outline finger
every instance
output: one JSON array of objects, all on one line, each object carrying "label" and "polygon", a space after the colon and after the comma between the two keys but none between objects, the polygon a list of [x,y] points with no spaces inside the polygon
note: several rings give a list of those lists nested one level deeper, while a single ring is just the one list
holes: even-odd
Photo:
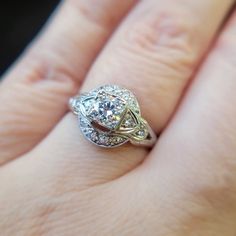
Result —
[{"label": "finger", "polygon": [[[123,25],[106,48],[93,68],[88,76],[82,89],[85,91],[105,83],[118,83],[129,88],[137,95],[146,119],[147,119],[158,134],[165,126],[176,106],[188,81],[194,73],[197,66],[203,55],[208,48],[227,13],[232,5],[233,1],[229,0],[222,2],[209,0],[204,2],[187,1],[186,5],[170,0],[164,2],[162,1],[149,0],[140,4]],[[109,68],[106,66],[109,62]]]},{"label": "finger", "polygon": [[[233,235],[232,230],[235,234],[236,202],[236,120],[236,56],[236,11],[233,17],[219,39],[214,49],[209,56],[198,74],[196,79],[190,88],[174,119],[160,140],[152,155],[145,164],[145,169],[149,170],[144,172],[149,176],[156,188],[165,188],[170,197],[176,190],[175,186],[181,186],[182,191],[191,195],[191,202],[195,202],[204,209],[197,213],[198,217],[202,219],[209,219],[205,222],[198,222],[216,227],[213,235],[221,235],[228,230],[230,231],[229,235]],[[189,206],[179,203],[177,208],[196,216],[195,208],[185,208]],[[196,228],[203,229],[202,225],[196,225]],[[215,213],[220,211],[220,215]]]},{"label": "finger", "polygon": [[[233,1],[187,1],[181,5],[175,1],[170,0],[164,1],[149,0],[141,2],[122,25],[109,44],[97,60],[83,86],[83,91],[89,90],[100,84],[121,84],[135,93],[140,101],[144,116],[157,131],[162,129],[176,105],[187,82],[222,21]],[[75,183],[90,184],[105,182],[123,175],[141,163],[148,152],[141,148],[126,146],[111,150],[105,150],[95,147],[83,139],[77,127],[77,119],[71,115],[67,115],[44,142],[33,152],[35,156],[41,156],[40,162],[51,160],[50,173],[54,172],[67,174],[70,169],[70,177],[76,179]]]},{"label": "finger", "polygon": [[11,71],[6,75],[3,83],[0,88],[0,111],[1,115],[0,120],[0,136],[2,137],[0,141],[0,150],[1,154],[0,165],[28,151],[42,139],[61,118],[67,109],[67,101],[77,90],[87,71],[98,52],[119,21],[134,4],[135,0],[110,1],[106,0],[97,1],[91,0],[87,1],[81,0],[69,0],[64,2],[43,33],[36,41],[33,46],[29,48],[23,57]]}]

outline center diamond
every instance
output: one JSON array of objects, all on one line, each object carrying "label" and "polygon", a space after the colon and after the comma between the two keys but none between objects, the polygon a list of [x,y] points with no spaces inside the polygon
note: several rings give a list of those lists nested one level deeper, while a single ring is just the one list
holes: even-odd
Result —
[{"label": "center diamond", "polygon": [[121,119],[126,107],[126,105],[125,101],[124,101],[118,97],[107,94],[104,95],[96,98],[95,102],[91,110],[89,115],[94,121],[103,126],[109,129],[115,129],[120,122]]},{"label": "center diamond", "polygon": [[115,114],[115,103],[112,101],[106,101],[102,102],[98,104],[99,114],[100,115],[104,117],[110,119],[108,118],[112,119]]}]

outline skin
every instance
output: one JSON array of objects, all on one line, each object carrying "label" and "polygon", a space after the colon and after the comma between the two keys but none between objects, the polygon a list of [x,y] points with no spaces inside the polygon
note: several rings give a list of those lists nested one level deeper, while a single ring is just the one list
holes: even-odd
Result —
[{"label": "skin", "polygon": [[[236,236],[236,66],[236,14],[233,0],[206,0],[202,1],[190,0],[98,0],[68,0],[63,2],[43,31],[28,48],[19,60],[9,69],[0,85],[0,224],[1,236],[55,235],[60,236],[88,235],[109,236],[113,235],[156,236]],[[77,120],[68,110],[67,103],[70,97],[80,91],[87,91],[100,85],[112,83],[122,85],[135,93],[140,103],[143,116],[160,136],[153,150],[127,145],[114,149],[108,150],[97,147],[84,140],[78,128]]]}]

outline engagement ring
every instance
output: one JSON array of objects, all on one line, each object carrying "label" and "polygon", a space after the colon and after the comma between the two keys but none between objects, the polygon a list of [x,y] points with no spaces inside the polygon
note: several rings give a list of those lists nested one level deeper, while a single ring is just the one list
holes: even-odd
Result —
[{"label": "engagement ring", "polygon": [[156,141],[156,136],[155,134],[148,124],[147,121],[142,118],[138,102],[135,96],[128,90],[116,85],[105,85],[93,90],[90,92],[82,94],[70,99],[70,107],[73,113],[78,116],[79,122],[79,126],[86,139],[99,146],[109,148],[116,147],[129,142],[135,145],[140,145],[148,147],[152,147]]}]

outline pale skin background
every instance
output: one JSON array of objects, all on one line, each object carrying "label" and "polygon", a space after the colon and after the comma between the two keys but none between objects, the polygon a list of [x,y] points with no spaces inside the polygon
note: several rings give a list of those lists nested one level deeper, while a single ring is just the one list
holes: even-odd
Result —
[{"label": "pale skin background", "polygon": [[[22,56],[7,72],[0,87],[0,236],[52,235],[61,236],[87,235],[114,236],[236,236],[236,14],[233,0],[65,0],[61,5],[43,31]],[[67,103],[69,98],[79,91],[86,91],[103,84],[119,84],[133,91],[140,102],[143,115],[160,136],[156,145],[151,151],[129,145],[110,150],[102,149],[91,144],[83,138],[79,130],[76,118],[68,112]]]}]

